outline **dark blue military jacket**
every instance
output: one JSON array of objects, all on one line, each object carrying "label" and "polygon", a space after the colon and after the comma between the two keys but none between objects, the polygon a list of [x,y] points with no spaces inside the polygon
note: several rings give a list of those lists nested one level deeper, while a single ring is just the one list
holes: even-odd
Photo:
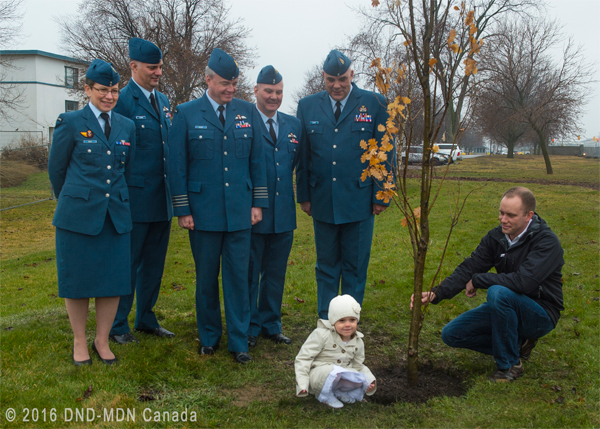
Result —
[{"label": "dark blue military jacket", "polygon": [[131,164],[135,151],[135,126],[131,120],[113,112],[111,120],[111,133],[108,140],[88,104],[81,110],[61,114],[56,123],[48,164],[49,177],[58,201],[53,221],[53,225],[59,228],[87,235],[96,235],[101,232],[108,211],[117,232],[122,234],[131,231],[132,227],[128,190],[125,175]]},{"label": "dark blue military jacket", "polygon": [[[324,91],[304,98],[299,102],[297,115],[302,124],[301,154],[297,169],[297,198],[299,202],[311,202],[312,217],[318,221],[335,224],[340,224],[365,220],[372,215],[372,203],[387,205],[376,198],[376,193],[382,189],[382,184],[370,178],[363,182],[360,177],[367,163],[360,162],[364,151],[360,146],[360,141],[375,138],[380,141],[384,134],[377,129],[380,124],[384,126],[388,118],[386,101],[381,95],[360,89],[352,82],[353,88],[338,121],[336,122],[328,93]],[[388,159],[393,159],[394,154],[388,154]]]},{"label": "dark blue military jacket", "polygon": [[193,215],[195,229],[205,231],[237,231],[251,228],[251,207],[268,207],[268,202],[264,152],[260,139],[260,117],[253,104],[234,98],[227,106],[225,126],[222,125],[205,93],[201,98],[183,104],[177,107],[169,134],[170,150],[170,182],[175,216]]},{"label": "dark blue military jacket", "polygon": [[147,98],[136,83],[131,79],[128,84],[121,92],[116,106],[113,111],[133,120],[136,127],[136,157],[127,180],[130,196],[131,213],[133,222],[153,222],[170,220],[173,216],[171,198],[168,179],[168,164],[169,150],[167,137],[171,122],[171,114],[167,97],[156,90],[155,95],[159,109],[158,116]]},{"label": "dark blue military jacket", "polygon": [[276,145],[272,140],[267,128],[261,119],[259,129],[258,125],[256,130],[260,129],[260,134],[258,141],[262,142],[265,154],[269,202],[269,208],[262,211],[263,220],[252,227],[252,232],[266,234],[286,232],[296,229],[296,207],[293,182],[293,171],[298,161],[299,149],[299,143],[301,135],[301,124],[297,118],[278,112],[279,130]]}]

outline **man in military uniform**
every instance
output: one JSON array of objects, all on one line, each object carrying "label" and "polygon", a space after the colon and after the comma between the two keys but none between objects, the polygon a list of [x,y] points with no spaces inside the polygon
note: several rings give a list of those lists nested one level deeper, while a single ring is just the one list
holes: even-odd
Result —
[{"label": "man in military uniform", "polygon": [[282,76],[272,65],[263,68],[259,74],[254,91],[257,101],[256,106],[261,119],[260,124],[256,126],[257,132],[256,138],[263,146],[265,154],[269,202],[269,208],[263,210],[263,220],[252,227],[251,249],[249,275],[251,320],[248,335],[248,345],[252,347],[256,346],[258,335],[262,334],[276,343],[291,344],[291,339],[282,334],[281,317],[281,308],[287,263],[293,240],[293,231],[296,227],[296,217],[293,178],[293,171],[298,159],[301,130],[300,121],[296,118],[277,111],[283,99],[283,85]]},{"label": "man in military uniform", "polygon": [[232,57],[216,47],[211,54],[206,72],[207,91],[201,98],[181,105],[176,109],[170,134],[171,150],[171,186],[174,212],[180,226],[189,230],[190,243],[196,266],[196,302],[197,322],[201,345],[199,354],[213,355],[219,344],[222,333],[218,277],[222,261],[222,281],[228,337],[228,347],[236,362],[245,363],[252,361],[248,351],[247,335],[250,318],[248,279],[251,227],[262,219],[262,208],[268,208],[268,198],[263,147],[258,139],[260,135],[260,118],[253,104],[234,98],[240,70]]},{"label": "man in military uniform", "polygon": [[360,89],[352,82],[353,76],[350,60],[338,50],[331,50],[324,64],[323,73],[326,90],[304,98],[299,102],[297,115],[302,124],[301,154],[297,170],[297,196],[303,211],[313,218],[317,256],[316,273],[318,292],[318,313],[320,318],[327,319],[329,302],[339,293],[341,279],[341,293],[352,295],[362,306],[373,233],[374,216],[386,210],[386,205],[375,197],[383,185],[370,178],[362,182],[361,175],[366,165],[360,161],[364,151],[360,146],[360,141],[374,138],[380,141],[384,133],[377,130],[379,125],[385,125],[387,118],[386,101],[381,95]]},{"label": "man in military uniform", "polygon": [[153,309],[159,295],[170,232],[172,213],[171,199],[167,177],[168,141],[168,130],[171,124],[169,104],[167,97],[156,90],[162,71],[162,53],[158,47],[149,41],[133,37],[129,42],[130,65],[133,76],[121,93],[114,111],[133,120],[136,126],[136,159],[127,178],[133,227],[131,234],[131,293],[121,297],[116,317],[110,333],[110,339],[120,344],[138,342],[130,331],[127,319],[132,307],[134,295],[137,295],[136,306],[135,330],[165,338],[175,337],[175,334],[160,326]]}]

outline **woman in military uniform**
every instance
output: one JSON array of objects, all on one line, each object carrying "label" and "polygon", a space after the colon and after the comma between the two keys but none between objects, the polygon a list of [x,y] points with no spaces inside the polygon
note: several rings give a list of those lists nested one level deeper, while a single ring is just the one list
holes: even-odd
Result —
[{"label": "woman in military uniform", "polygon": [[73,362],[76,366],[91,365],[85,330],[90,298],[95,298],[96,320],[96,335],[92,343],[92,350],[109,366],[118,360],[109,348],[108,337],[118,307],[119,297],[130,292],[130,232],[132,228],[128,191],[125,178],[135,150],[135,126],[131,120],[112,112],[119,95],[118,86],[119,76],[112,65],[101,60],[94,60],[87,71],[85,89],[89,102],[82,110],[61,114],[57,120],[48,165],[50,179],[58,202],[53,221],[56,231],[56,247],[59,290],[59,296],[65,298],[65,304],[74,335]]}]

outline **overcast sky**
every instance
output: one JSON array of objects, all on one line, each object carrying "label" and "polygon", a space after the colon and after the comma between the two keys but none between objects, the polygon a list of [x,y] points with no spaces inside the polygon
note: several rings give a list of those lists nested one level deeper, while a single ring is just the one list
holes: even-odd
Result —
[{"label": "overcast sky", "polygon": [[[344,44],[348,37],[356,32],[360,24],[358,16],[352,9],[362,5],[370,6],[371,0],[224,0],[231,4],[232,17],[242,17],[247,27],[252,30],[249,45],[257,47],[256,69],[246,72],[253,82],[264,65],[273,64],[284,76],[285,90],[282,111],[293,112],[291,93],[303,84],[305,71],[324,58],[332,47]],[[583,45],[588,61],[596,63],[595,78],[598,82],[594,86],[592,98],[581,121],[585,137],[600,136],[600,35],[598,29],[600,25],[600,0],[549,0],[549,14],[564,23],[565,34],[572,35],[577,43]],[[60,54],[68,54],[60,45],[60,28],[51,17],[76,13],[79,0],[25,0],[26,8],[22,40],[11,49],[34,49]]]}]

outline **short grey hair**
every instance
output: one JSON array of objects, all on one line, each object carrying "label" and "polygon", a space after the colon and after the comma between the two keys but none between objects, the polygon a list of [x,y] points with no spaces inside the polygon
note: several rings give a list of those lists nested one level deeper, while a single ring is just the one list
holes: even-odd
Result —
[{"label": "short grey hair", "polygon": [[507,198],[520,197],[521,201],[526,214],[530,212],[535,212],[536,208],[536,199],[533,193],[527,188],[521,186],[517,186],[511,188],[504,193],[503,198]]},{"label": "short grey hair", "polygon": [[210,76],[212,79],[216,74],[216,72],[212,70],[212,69],[207,66],[205,69],[205,72],[206,76]]}]

